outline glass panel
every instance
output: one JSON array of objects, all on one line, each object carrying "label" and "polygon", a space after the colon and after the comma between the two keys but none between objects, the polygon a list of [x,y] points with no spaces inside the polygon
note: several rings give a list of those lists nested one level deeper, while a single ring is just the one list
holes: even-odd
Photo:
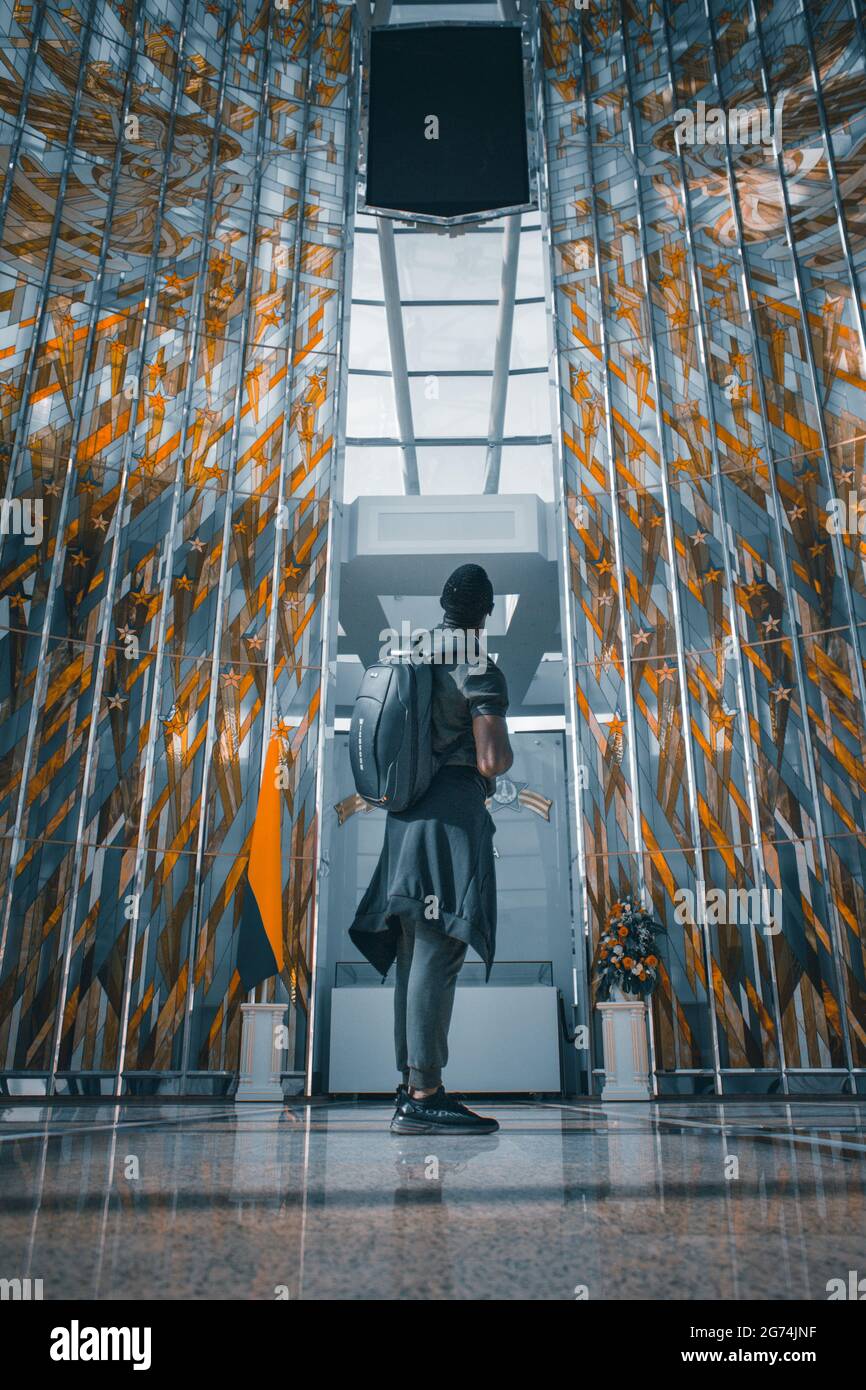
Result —
[{"label": "glass panel", "polygon": [[459,377],[443,376],[433,381],[415,378],[410,381],[413,417],[417,438],[459,437],[484,438],[488,427],[491,378],[486,376],[472,377]]},{"label": "glass panel", "polygon": [[435,306],[403,306],[403,319],[409,371],[427,371],[492,370],[497,316],[496,305],[472,306],[442,304]]},{"label": "glass panel", "polygon": [[554,500],[552,447],[547,445],[504,445],[502,451],[500,493],[534,493],[548,503]]},{"label": "glass panel", "polygon": [[505,436],[548,435],[550,428],[550,402],[547,375],[540,372],[524,375],[511,375],[509,379],[504,432]]},{"label": "glass panel", "polygon": [[483,486],[483,473],[486,448],[477,446],[444,446],[435,448],[421,448],[417,451],[422,494],[479,494]]},{"label": "glass panel", "polygon": [[354,367],[389,371],[391,367],[385,308],[363,305],[353,305],[349,338],[349,357],[350,367]]},{"label": "glass panel", "polygon": [[373,299],[382,301],[383,293],[378,237],[357,228],[354,242],[352,291],[353,299]]},{"label": "glass panel", "polygon": [[402,492],[401,473],[401,451],[395,447],[363,447],[346,445],[343,499],[347,505],[360,496],[393,496]]},{"label": "glass panel", "polygon": [[515,305],[510,361],[511,369],[538,367],[546,366],[548,359],[548,340],[546,312],[544,302]]},{"label": "glass panel", "polygon": [[398,232],[395,238],[401,295],[404,300],[425,299],[448,300],[458,298],[489,299],[495,301],[498,297],[502,258],[503,237],[501,232],[484,230],[452,236],[427,232]]},{"label": "glass panel", "polygon": [[349,438],[373,437],[378,438],[386,437],[397,438],[398,431],[392,377],[388,376],[376,376],[351,373],[349,379],[347,406],[346,433]]}]

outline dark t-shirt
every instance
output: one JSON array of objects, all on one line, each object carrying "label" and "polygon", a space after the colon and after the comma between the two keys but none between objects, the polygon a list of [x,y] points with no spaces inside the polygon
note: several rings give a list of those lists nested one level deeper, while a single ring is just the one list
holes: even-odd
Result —
[{"label": "dark t-shirt", "polygon": [[[479,661],[433,661],[432,728],[433,750],[439,766],[466,766],[477,768],[476,752],[471,720],[477,715],[496,715],[504,717],[508,707],[508,694],[505,676],[488,655],[485,664]],[[483,778],[489,795],[495,790],[495,779]],[[472,655],[472,651],[457,654]]]}]

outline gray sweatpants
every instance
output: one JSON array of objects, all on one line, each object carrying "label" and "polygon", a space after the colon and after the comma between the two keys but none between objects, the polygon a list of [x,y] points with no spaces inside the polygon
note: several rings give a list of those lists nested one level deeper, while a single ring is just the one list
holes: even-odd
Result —
[{"label": "gray sweatpants", "polygon": [[448,1058],[447,1042],[457,977],[466,954],[466,944],[447,936],[438,928],[401,917],[401,929],[397,947],[395,993],[395,1042],[397,1069],[402,1073],[404,1083],[418,1090],[438,1087]]}]

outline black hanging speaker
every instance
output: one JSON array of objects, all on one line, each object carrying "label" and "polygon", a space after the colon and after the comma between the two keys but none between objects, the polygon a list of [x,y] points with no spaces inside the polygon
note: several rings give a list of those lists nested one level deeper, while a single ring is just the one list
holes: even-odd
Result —
[{"label": "black hanging speaker", "polygon": [[447,24],[373,28],[370,33],[365,208],[392,214],[404,213],[445,221],[524,208],[531,205],[522,42],[519,25]]}]

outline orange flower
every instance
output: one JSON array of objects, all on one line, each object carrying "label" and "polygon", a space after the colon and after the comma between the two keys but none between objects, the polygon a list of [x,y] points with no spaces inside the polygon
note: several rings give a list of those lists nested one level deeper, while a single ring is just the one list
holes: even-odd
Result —
[{"label": "orange flower", "polygon": [[628,929],[625,925],[619,928],[618,933],[621,938],[627,937],[628,933]]},{"label": "orange flower", "polygon": [[625,969],[630,969],[634,963],[631,957],[625,956],[622,960],[622,964]]},{"label": "orange flower", "polygon": [[653,967],[658,964],[658,958],[653,955],[647,956],[645,964],[650,967]]}]

